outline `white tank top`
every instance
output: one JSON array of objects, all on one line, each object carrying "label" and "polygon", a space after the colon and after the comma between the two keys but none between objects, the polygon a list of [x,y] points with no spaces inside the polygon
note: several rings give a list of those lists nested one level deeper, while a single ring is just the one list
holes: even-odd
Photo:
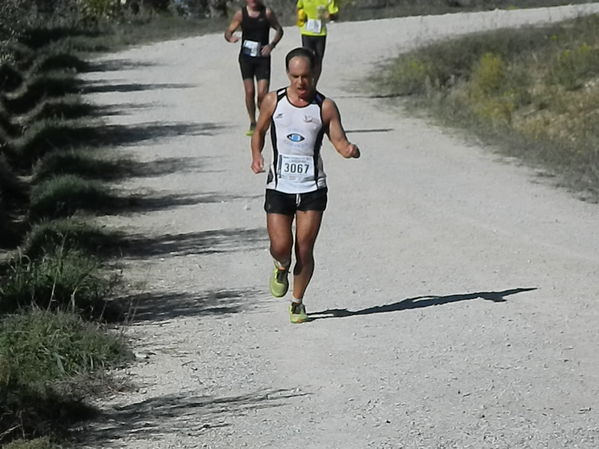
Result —
[{"label": "white tank top", "polygon": [[324,96],[317,92],[311,103],[304,107],[298,107],[291,104],[287,97],[287,88],[277,90],[277,103],[271,121],[272,159],[268,175],[266,188],[293,194],[312,192],[326,187],[326,177],[321,156],[321,148],[324,135],[326,130],[323,124],[321,111]]}]

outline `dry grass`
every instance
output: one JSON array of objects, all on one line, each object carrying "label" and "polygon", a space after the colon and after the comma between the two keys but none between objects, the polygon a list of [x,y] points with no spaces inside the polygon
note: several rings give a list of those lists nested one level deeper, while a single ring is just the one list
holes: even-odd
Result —
[{"label": "dry grass", "polygon": [[387,94],[412,97],[414,106],[426,108],[445,123],[469,129],[500,144],[504,151],[528,161],[558,175],[560,183],[581,193],[586,199],[599,200],[599,70],[599,16],[597,15],[545,27],[514,30],[502,30],[470,36],[429,46],[399,57],[388,65],[378,79],[378,86],[387,90]]}]

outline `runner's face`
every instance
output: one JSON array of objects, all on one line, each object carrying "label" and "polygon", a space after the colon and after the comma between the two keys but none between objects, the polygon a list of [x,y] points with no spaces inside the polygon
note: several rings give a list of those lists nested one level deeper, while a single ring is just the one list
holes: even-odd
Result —
[{"label": "runner's face", "polygon": [[314,76],[310,66],[310,62],[308,58],[299,56],[292,58],[289,62],[289,66],[287,74],[290,81],[290,86],[297,94],[301,98],[307,98],[312,94],[314,85]]},{"label": "runner's face", "polygon": [[246,0],[246,3],[248,7],[252,9],[256,9],[261,5],[261,1],[259,0]]}]

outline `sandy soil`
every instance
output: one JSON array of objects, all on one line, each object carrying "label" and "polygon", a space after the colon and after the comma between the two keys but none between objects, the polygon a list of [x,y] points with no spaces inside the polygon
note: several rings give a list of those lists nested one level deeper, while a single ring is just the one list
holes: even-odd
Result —
[{"label": "sandy soil", "polygon": [[[599,303],[599,209],[549,185],[533,171],[501,159],[489,149],[399,111],[356,88],[382,59],[432,39],[478,30],[556,20],[599,8],[594,6],[464,14],[336,24],[331,27],[320,90],[338,102],[349,137],[363,149],[362,160],[343,161],[327,142],[324,154],[331,196],[317,247],[317,269],[305,301],[315,320],[300,326],[288,324],[287,302],[269,297],[267,283],[270,267],[262,202],[264,176],[252,175],[236,48],[217,35],[160,43],[106,56],[104,70],[87,76],[99,85],[90,100],[121,111],[107,119],[130,136],[121,153],[137,158],[148,172],[117,186],[127,192],[149,192],[142,209],[125,216],[104,218],[105,222],[135,234],[140,243],[125,256],[125,273],[131,285],[136,317],[128,332],[142,361],[125,372],[139,388],[113,397],[101,404],[105,415],[87,430],[85,447],[94,448],[485,448],[599,448]],[[273,87],[285,86],[283,55],[300,42],[296,29],[288,29],[273,58]]]}]

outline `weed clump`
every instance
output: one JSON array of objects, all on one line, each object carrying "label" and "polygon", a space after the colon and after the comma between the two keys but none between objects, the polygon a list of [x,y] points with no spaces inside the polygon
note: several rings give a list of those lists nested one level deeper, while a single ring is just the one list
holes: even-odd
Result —
[{"label": "weed clump", "polygon": [[80,220],[69,218],[42,222],[34,224],[27,235],[21,248],[24,254],[29,258],[36,259],[51,251],[55,248],[60,247],[66,250],[72,250],[81,251],[88,254],[100,254],[114,247],[121,236],[115,232],[111,232],[99,227],[92,225]]},{"label": "weed clump", "polygon": [[52,152],[38,162],[34,171],[34,182],[39,182],[57,175],[70,174],[90,179],[113,179],[120,176],[124,176],[127,164],[119,161],[106,159],[100,159],[82,151],[72,150]]},{"label": "weed clump", "polygon": [[101,319],[106,314],[108,319],[115,319],[118,315],[118,308],[106,300],[118,283],[118,277],[104,274],[97,259],[74,250],[65,250],[57,247],[53,252],[45,253],[38,259],[31,259],[25,256],[18,256],[12,260],[2,274],[2,284],[0,288],[0,313],[10,313],[20,309],[35,308],[76,312],[85,317]]},{"label": "weed clump", "polygon": [[[62,312],[54,313],[38,310],[4,317],[0,322],[0,427],[3,431],[0,437],[0,444],[20,435],[62,435],[75,422],[92,417],[95,413],[94,409],[83,402],[88,390],[100,382],[103,371],[131,359],[131,355],[121,337],[107,333],[98,325],[86,322],[76,315]],[[13,442],[14,447],[48,448],[53,447],[49,438],[28,441]],[[110,379],[103,379],[106,386]]]},{"label": "weed clump", "polygon": [[45,218],[57,218],[72,215],[77,211],[99,211],[106,210],[113,206],[116,200],[103,184],[99,182],[85,179],[74,175],[60,175],[41,182],[33,187],[31,193],[30,218],[35,221]]},{"label": "weed clump", "polygon": [[47,437],[42,438],[38,438],[31,440],[24,440],[22,439],[16,440],[4,446],[5,449],[62,449],[62,446],[53,443],[51,439]]}]

